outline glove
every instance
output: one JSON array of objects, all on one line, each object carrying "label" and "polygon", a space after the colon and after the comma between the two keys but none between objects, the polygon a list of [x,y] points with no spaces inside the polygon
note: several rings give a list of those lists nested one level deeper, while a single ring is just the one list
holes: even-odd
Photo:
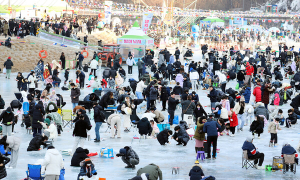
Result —
[{"label": "glove", "polygon": [[7,125],[10,125],[11,123],[12,122],[7,122]]}]

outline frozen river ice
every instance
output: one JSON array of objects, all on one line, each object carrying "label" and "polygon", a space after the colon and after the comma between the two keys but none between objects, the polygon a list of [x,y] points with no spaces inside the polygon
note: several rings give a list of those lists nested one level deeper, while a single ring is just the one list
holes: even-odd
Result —
[{"label": "frozen river ice", "polygon": [[[125,146],[132,146],[139,156],[141,163],[137,165],[135,170],[125,169],[125,165],[120,158],[109,159],[101,158],[97,156],[91,158],[100,177],[106,178],[108,180],[126,180],[134,177],[138,169],[152,163],[157,164],[161,169],[163,173],[163,179],[170,180],[185,180],[189,179],[188,173],[193,165],[196,157],[194,147],[195,141],[189,141],[186,147],[180,146],[176,146],[176,142],[172,139],[170,145],[164,146],[160,146],[156,139],[142,139],[141,142],[135,141],[131,144],[132,136],[138,135],[136,131],[128,133],[121,132],[122,139],[110,139],[110,132],[104,133],[108,125],[102,124],[100,131],[101,138],[107,139],[99,143],[95,143],[92,141],[86,141],[84,148],[88,148],[92,152],[99,152],[102,147],[112,147],[116,153],[121,148]],[[299,173],[294,174],[289,172],[283,175],[282,171],[271,172],[267,172],[263,170],[249,169],[241,169],[242,153],[241,147],[247,136],[252,136],[248,130],[250,126],[246,126],[242,132],[236,133],[236,137],[222,136],[218,138],[218,148],[220,152],[217,156],[217,160],[208,160],[200,161],[205,175],[214,175],[218,180],[239,179],[278,179],[295,180],[300,179]],[[254,143],[260,152],[265,153],[265,160],[263,165],[271,165],[273,156],[280,156],[282,144],[288,141],[295,149],[298,144],[300,138],[299,124],[294,128],[288,129],[284,127],[278,133],[278,147],[269,147],[270,134],[265,130],[260,139],[254,139]],[[26,177],[27,164],[34,163],[39,159],[43,159],[46,151],[45,149],[37,152],[27,152],[26,149],[33,135],[27,134],[26,129],[21,127],[19,122],[15,128],[16,133],[13,135],[23,139],[20,147],[18,164],[16,169],[7,169],[8,175],[6,179],[11,180],[19,180]],[[6,102],[6,106],[15,98],[14,94],[17,90],[17,82],[12,78],[17,75],[13,72],[11,80],[5,79],[4,75],[0,73],[0,93]],[[66,126],[62,134],[54,143],[56,149],[61,150],[72,149],[75,138],[72,135],[72,130]],[[65,180],[76,180],[78,174],[80,169],[70,166],[71,156],[63,156],[66,170]],[[63,91],[56,88],[56,92],[62,94],[67,104],[64,108],[71,109],[70,96],[70,91]],[[197,90],[202,105],[206,106],[210,104],[209,100],[206,95],[209,91]],[[180,173],[176,175],[172,175],[172,167],[180,167]],[[91,88],[80,91],[82,92],[81,99],[91,92]],[[280,106],[286,116],[289,105]],[[88,133],[91,137],[91,139],[95,139],[94,127]],[[136,65],[133,70],[133,78],[138,77]],[[75,71],[70,71],[70,79],[75,79]],[[236,82],[231,81],[227,87],[235,87]],[[198,52],[196,52],[195,58],[200,58]],[[205,106],[206,111],[209,112],[210,108]],[[157,109],[161,109],[161,104],[160,102]],[[163,115],[168,116],[166,110]],[[180,111],[175,114],[180,116]],[[61,79],[63,79],[63,73],[61,73]],[[94,126],[94,121],[91,121],[92,125]],[[26,72],[23,76],[27,76]],[[128,67],[125,67],[126,72]]]}]

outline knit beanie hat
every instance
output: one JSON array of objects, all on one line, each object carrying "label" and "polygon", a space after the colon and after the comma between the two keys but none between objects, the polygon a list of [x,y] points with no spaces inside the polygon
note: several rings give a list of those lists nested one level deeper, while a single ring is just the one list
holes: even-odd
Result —
[{"label": "knit beanie hat", "polygon": [[50,125],[50,121],[51,122],[49,118],[47,118],[43,121],[48,125]]},{"label": "knit beanie hat", "polygon": [[54,105],[50,104],[49,107],[49,111],[51,111],[55,109]]},{"label": "knit beanie hat", "polygon": [[251,142],[252,142],[253,137],[252,139],[252,137],[248,137],[247,136],[246,141]]}]

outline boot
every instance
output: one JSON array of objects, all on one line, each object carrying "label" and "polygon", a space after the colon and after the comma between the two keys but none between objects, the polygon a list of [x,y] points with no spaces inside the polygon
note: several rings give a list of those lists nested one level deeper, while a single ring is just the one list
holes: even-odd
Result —
[{"label": "boot", "polygon": [[273,142],[274,141],[270,140],[269,145],[269,147],[273,147]]}]

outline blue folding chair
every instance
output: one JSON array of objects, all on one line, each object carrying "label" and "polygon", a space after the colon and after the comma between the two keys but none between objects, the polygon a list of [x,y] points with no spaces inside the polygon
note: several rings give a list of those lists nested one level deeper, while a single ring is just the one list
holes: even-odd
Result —
[{"label": "blue folding chair", "polygon": [[34,180],[44,180],[44,177],[41,176],[41,165],[36,165],[28,164],[28,171],[26,171],[27,177],[27,179]]}]

